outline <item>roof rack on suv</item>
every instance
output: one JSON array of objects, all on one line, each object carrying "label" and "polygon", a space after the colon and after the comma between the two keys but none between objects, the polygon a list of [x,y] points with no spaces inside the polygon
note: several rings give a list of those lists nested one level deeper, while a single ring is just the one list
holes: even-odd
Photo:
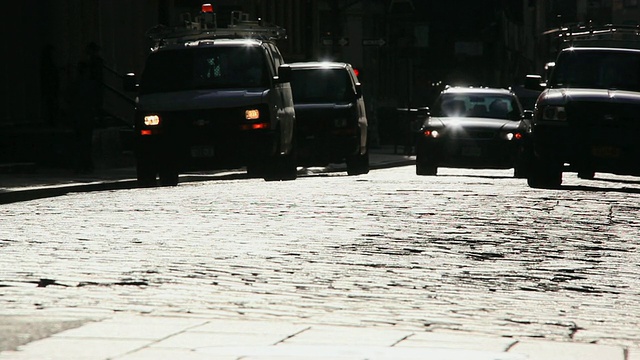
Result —
[{"label": "roof rack on suv", "polygon": [[155,41],[155,49],[170,44],[177,44],[200,40],[222,38],[247,38],[263,40],[273,40],[284,39],[287,37],[285,29],[276,25],[264,23],[260,21],[253,21],[249,20],[249,14],[239,11],[231,11],[231,23],[226,27],[218,27],[216,13],[213,12],[213,8],[208,4],[204,4],[199,15],[195,17],[192,22],[190,13],[186,13],[182,14],[183,26],[173,28],[162,25],[158,25],[153,27],[146,32],[146,36]]},{"label": "roof rack on suv", "polygon": [[562,27],[544,32],[543,35],[548,35],[557,36],[564,48],[569,47],[581,47],[588,46],[609,47],[640,48],[640,25],[608,24],[601,26],[575,24],[568,26]]}]

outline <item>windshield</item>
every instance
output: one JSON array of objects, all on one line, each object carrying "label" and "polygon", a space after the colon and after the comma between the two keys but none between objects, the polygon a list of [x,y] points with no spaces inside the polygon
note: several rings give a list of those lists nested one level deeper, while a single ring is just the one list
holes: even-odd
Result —
[{"label": "windshield", "polygon": [[520,106],[517,101],[513,96],[496,94],[468,93],[447,93],[440,96],[436,101],[433,107],[433,115],[440,117],[476,117],[502,119],[519,120],[521,116]]},{"label": "windshield", "polygon": [[615,89],[635,91],[640,91],[640,53],[601,51],[568,51],[561,54],[551,75],[550,84],[553,87],[580,88],[607,89]]},{"label": "windshield", "polygon": [[148,58],[142,77],[140,87],[140,93],[155,93],[202,89],[218,89],[264,87],[268,86],[267,65],[261,47],[220,46],[213,47],[159,51]]},{"label": "windshield", "polygon": [[345,69],[297,69],[292,72],[291,84],[294,102],[301,103],[330,103],[347,102],[353,100],[354,92],[348,73]]}]

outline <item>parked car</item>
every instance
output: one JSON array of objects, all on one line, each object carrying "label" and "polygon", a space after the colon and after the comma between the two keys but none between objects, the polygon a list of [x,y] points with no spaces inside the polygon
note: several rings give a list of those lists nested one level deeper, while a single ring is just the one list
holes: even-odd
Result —
[{"label": "parked car", "polygon": [[325,166],[331,163],[346,163],[347,172],[350,176],[369,173],[369,155],[367,145],[367,137],[368,125],[361,86],[351,65],[347,63],[337,62],[299,62],[289,64],[292,70],[291,81],[296,117],[297,135],[297,163],[301,166]]},{"label": "parked car", "polygon": [[442,91],[434,103],[429,116],[421,128],[417,139],[416,170],[417,175],[436,175],[438,167],[514,169],[514,177],[525,177],[528,170],[530,121],[526,117],[516,96],[512,91],[504,89],[486,88],[449,87]]}]

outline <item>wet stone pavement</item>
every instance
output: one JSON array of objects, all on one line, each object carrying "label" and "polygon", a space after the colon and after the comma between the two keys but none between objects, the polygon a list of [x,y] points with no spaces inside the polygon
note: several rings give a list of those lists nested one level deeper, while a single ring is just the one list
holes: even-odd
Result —
[{"label": "wet stone pavement", "polygon": [[1,206],[0,247],[4,261],[0,273],[0,308],[3,314],[55,313],[59,314],[131,312],[146,314],[178,314],[205,315],[225,319],[278,320],[299,319],[318,324],[369,326],[394,325],[397,329],[441,330],[640,347],[640,182],[633,178],[612,176],[588,182],[566,173],[566,187],[559,191],[527,188],[525,180],[511,178],[512,171],[482,171],[442,169],[437,177],[417,177],[413,166],[377,170],[358,178],[335,174],[303,177],[291,182],[265,182],[259,179],[219,180],[185,183],[173,188],[128,189],[74,194]]}]

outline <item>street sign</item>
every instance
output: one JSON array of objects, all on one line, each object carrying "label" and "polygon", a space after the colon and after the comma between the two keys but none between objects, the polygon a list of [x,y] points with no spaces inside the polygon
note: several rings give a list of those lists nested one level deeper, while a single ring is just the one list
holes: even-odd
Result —
[{"label": "street sign", "polygon": [[[333,45],[333,38],[329,37],[325,37],[321,38],[321,44],[324,46],[329,46]],[[337,39],[337,44],[344,47],[349,45],[349,38],[345,37],[344,37]]]},{"label": "street sign", "polygon": [[381,39],[363,39],[362,41],[362,45],[365,46],[383,46],[387,43],[386,42],[384,39],[380,38]]}]

